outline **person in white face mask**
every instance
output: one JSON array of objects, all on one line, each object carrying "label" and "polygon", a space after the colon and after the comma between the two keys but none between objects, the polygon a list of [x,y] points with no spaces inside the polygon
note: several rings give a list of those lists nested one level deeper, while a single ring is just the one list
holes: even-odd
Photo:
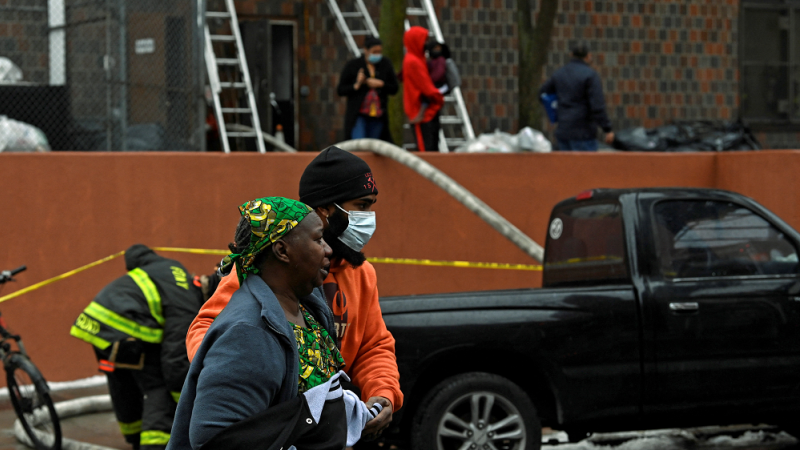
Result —
[{"label": "person in white face mask", "polygon": [[[333,313],[336,336],[345,365],[344,370],[361,392],[362,399],[370,407],[377,402],[384,407],[377,417],[366,424],[361,439],[375,438],[391,423],[392,413],[401,407],[403,400],[394,350],[395,340],[386,328],[380,309],[376,274],[373,266],[367,261],[362,250],[376,230],[376,215],[372,208],[377,201],[378,189],[370,168],[361,158],[335,147],[329,147],[321,152],[306,168],[300,180],[300,201],[312,207],[326,226],[322,236],[332,250],[330,270],[322,286],[328,303]],[[192,360],[208,328],[239,287],[237,276],[232,272],[222,278],[216,292],[204,305],[187,334],[187,352]],[[240,241],[238,233],[250,231],[248,227],[240,226],[235,241]]]},{"label": "person in white face mask", "polygon": [[388,97],[397,94],[399,87],[398,80],[391,61],[383,55],[382,43],[377,37],[367,36],[364,41],[364,54],[347,62],[342,70],[337,88],[337,95],[348,98],[344,120],[345,140],[364,138],[374,138],[392,142],[391,135],[389,131]]}]

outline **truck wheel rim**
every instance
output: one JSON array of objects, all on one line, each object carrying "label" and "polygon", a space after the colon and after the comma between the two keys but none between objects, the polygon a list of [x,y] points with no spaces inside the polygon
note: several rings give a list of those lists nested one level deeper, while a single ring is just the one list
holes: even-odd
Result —
[{"label": "truck wheel rim", "polygon": [[517,450],[525,448],[526,438],[526,431],[524,421],[519,411],[509,400],[502,396],[491,392],[482,391],[465,394],[449,404],[439,422],[437,430],[437,442],[439,450]]}]

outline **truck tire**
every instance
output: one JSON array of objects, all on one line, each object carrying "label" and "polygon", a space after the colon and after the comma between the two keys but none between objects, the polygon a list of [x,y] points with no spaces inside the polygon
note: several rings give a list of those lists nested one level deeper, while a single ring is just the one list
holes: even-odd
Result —
[{"label": "truck tire", "polygon": [[424,398],[412,424],[411,448],[418,450],[456,450],[460,449],[481,450],[538,450],[541,446],[541,426],[535,407],[524,391],[511,381],[495,374],[473,372],[450,377],[432,388]]}]

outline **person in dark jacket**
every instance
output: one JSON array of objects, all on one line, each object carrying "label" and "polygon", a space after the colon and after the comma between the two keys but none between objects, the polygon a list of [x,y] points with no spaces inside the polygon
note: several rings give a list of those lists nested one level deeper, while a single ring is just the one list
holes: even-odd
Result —
[{"label": "person in dark jacket", "polygon": [[428,57],[426,62],[431,79],[436,88],[440,88],[446,84],[447,84],[447,58],[450,58],[450,51],[446,44],[431,39],[426,46],[428,53]]},{"label": "person in dark jacket", "polygon": [[378,38],[369,36],[365,40],[364,56],[348,61],[341,73],[337,90],[338,96],[347,96],[347,104],[345,116],[345,140],[364,138],[374,138],[392,142],[388,120],[388,96],[396,94],[399,88],[398,81],[391,60],[382,56],[382,42]]},{"label": "person in dark jacket", "polygon": [[209,328],[193,360],[178,406],[169,450],[278,448],[341,449],[357,441],[367,421],[378,415],[382,405],[373,406],[372,412],[353,392],[342,392],[335,377],[347,377],[342,370],[344,361],[335,343],[334,319],[321,288],[330,268],[331,249],[323,239],[323,221],[307,204],[280,197],[254,199],[240,206],[240,227],[249,225],[250,233],[238,235],[233,253],[224,259],[221,269],[226,273],[234,267],[241,286]]},{"label": "person in dark jacket", "polygon": [[70,330],[71,335],[93,345],[101,371],[106,373],[114,411],[125,439],[139,450],[160,450],[165,448],[169,440],[176,407],[189,366],[186,356],[185,336],[190,325],[203,303],[202,292],[192,281],[183,265],[177,261],[159,256],[146,246],[137,243],[125,251],[125,262],[128,273],[107,285],[80,315]]},{"label": "person in dark jacket", "polygon": [[555,133],[559,149],[563,151],[597,151],[597,126],[601,128],[605,134],[605,142],[609,144],[613,143],[614,135],[606,110],[601,80],[598,74],[590,66],[592,61],[587,44],[578,44],[572,51],[573,60],[556,71],[544,84],[540,89],[539,94],[556,94],[558,103],[558,126]]}]

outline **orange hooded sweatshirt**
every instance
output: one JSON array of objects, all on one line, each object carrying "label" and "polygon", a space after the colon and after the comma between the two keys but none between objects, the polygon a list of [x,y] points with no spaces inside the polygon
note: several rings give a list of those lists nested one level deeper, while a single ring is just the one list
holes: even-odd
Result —
[{"label": "orange hooded sweatshirt", "polygon": [[444,97],[435,86],[428,70],[424,52],[425,44],[428,38],[428,31],[424,28],[415,25],[405,32],[403,41],[407,51],[404,57],[402,66],[403,78],[403,97],[405,113],[409,119],[416,118],[422,106],[423,100],[429,104],[422,119],[423,123],[431,121],[441,108],[444,102]]},{"label": "orange hooded sweatshirt", "polygon": [[[402,406],[403,398],[399,383],[399,376],[395,355],[395,340],[386,328],[380,308],[375,269],[368,261],[356,269],[342,259],[332,261],[329,276],[324,280],[323,288],[329,305],[332,309],[341,352],[346,364],[345,371],[362,391],[362,398],[365,402],[371,397],[380,396],[391,400],[395,412]],[[186,344],[189,360],[193,359],[208,329],[239,287],[235,267],[230,274],[222,278],[214,294],[204,305],[192,323],[186,337]]]}]

